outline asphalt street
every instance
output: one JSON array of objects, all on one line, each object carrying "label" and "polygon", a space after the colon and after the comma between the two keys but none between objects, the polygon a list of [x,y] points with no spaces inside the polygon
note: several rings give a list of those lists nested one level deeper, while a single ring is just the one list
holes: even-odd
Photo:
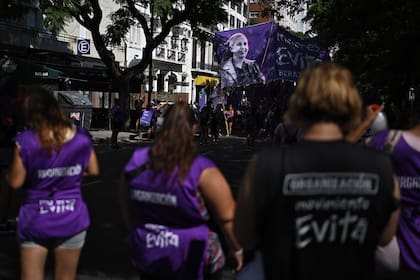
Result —
[{"label": "asphalt street", "polygon": [[[99,279],[103,280],[112,279],[139,279],[136,272],[132,267],[130,261],[126,230],[122,222],[117,202],[116,193],[119,179],[123,168],[134,150],[138,147],[151,144],[150,140],[141,138],[136,134],[129,132],[120,133],[119,137],[120,149],[114,150],[110,148],[109,143],[110,131],[91,131],[101,170],[100,176],[93,178],[86,178],[83,184],[83,194],[89,208],[91,223],[80,261],[77,279],[82,280]],[[200,153],[212,159],[219,167],[231,186],[232,190],[235,196],[239,187],[242,176],[249,160],[254,153],[267,144],[262,141],[257,141],[254,146],[248,146],[245,138],[234,136],[225,137],[221,136],[218,143],[213,143],[200,147]],[[20,266],[19,259],[19,252],[14,232],[0,233],[0,280],[19,279]],[[10,210],[10,218],[15,217],[19,206],[19,200],[23,193],[18,191],[14,193]],[[53,258],[49,256],[47,260],[47,279],[52,279]],[[236,279],[230,270],[225,269],[224,279]]]}]

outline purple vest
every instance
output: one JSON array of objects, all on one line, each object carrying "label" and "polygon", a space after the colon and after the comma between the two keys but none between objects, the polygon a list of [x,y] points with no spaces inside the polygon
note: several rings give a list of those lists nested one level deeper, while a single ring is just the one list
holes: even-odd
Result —
[{"label": "purple vest", "polygon": [[[147,169],[135,178],[128,182],[130,198],[133,207],[134,227],[131,238],[132,262],[139,271],[162,279],[203,279],[207,246],[209,231],[205,219],[201,216],[197,196],[199,179],[202,172],[209,167],[215,167],[214,163],[202,156],[198,156],[194,161],[186,178],[181,184],[172,176],[166,183],[161,173],[154,176],[152,169]],[[130,172],[150,160],[148,155],[150,148],[143,148],[135,151],[125,168],[125,172]]]},{"label": "purple vest", "polygon": [[87,208],[81,193],[81,185],[83,174],[87,166],[93,148],[89,133],[82,128],[77,127],[77,132],[73,139],[64,144],[59,152],[54,152],[52,155],[42,150],[37,136],[33,130],[27,130],[16,136],[16,141],[20,147],[20,155],[26,171],[26,179],[24,187],[26,191],[24,200],[19,212],[18,228],[17,232],[19,240],[30,240],[71,236],[84,230],[89,226],[90,222]]},{"label": "purple vest", "polygon": [[[398,226],[397,237],[400,248],[402,259],[407,266],[415,270],[420,271],[420,152],[413,149],[408,144],[402,135],[391,154],[394,172],[398,178],[401,192],[401,212]],[[377,133],[372,139],[374,144],[377,149],[382,149],[384,145],[387,136],[388,130]]]}]

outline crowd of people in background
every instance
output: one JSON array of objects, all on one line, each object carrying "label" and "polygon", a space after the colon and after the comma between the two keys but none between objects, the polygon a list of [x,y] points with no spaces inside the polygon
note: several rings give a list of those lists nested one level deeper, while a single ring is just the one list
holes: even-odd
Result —
[{"label": "crowd of people in background", "polygon": [[[420,212],[419,208],[420,166],[420,100],[414,101],[413,127],[404,131],[385,130],[373,133],[366,141],[362,136],[385,107],[364,106],[349,70],[330,61],[308,67],[302,74],[288,105],[261,97],[250,100],[244,94],[237,104],[208,102],[201,107],[180,102],[173,105],[151,102],[143,109],[144,99],[136,103],[136,130],[147,127],[149,136],[156,140],[148,146],[135,150],[123,171],[118,194],[122,216],[128,228],[132,263],[143,280],[166,279],[221,279],[223,269],[231,259],[230,268],[236,272],[251,264],[243,253],[261,252],[265,279],[375,279],[399,279],[418,279],[420,272]],[[24,188],[26,195],[20,206],[17,233],[20,248],[22,279],[43,279],[45,260],[49,250],[55,253],[55,278],[60,279],[75,279],[80,255],[90,223],[87,207],[80,189],[84,175],[99,175],[99,166],[89,132],[69,121],[51,92],[40,87],[26,87],[20,96],[17,83],[9,83],[0,87],[9,91],[7,98],[22,110],[22,131],[18,133],[18,124],[6,121],[16,116],[16,111],[2,110],[1,153],[9,156],[9,163],[1,162],[1,170],[0,207],[7,203],[5,196],[10,190]],[[199,154],[198,144],[218,143],[220,135],[236,135],[245,136],[248,144],[253,145],[257,138],[275,144],[254,155],[245,172],[236,202],[226,179],[214,162]],[[118,149],[117,136],[126,124],[119,99],[115,99],[111,112],[112,128],[111,146]]]}]

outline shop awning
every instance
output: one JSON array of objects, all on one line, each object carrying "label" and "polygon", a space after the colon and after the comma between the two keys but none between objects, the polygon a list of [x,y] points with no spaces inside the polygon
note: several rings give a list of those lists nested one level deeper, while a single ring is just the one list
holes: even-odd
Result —
[{"label": "shop awning", "polygon": [[199,85],[202,86],[206,85],[206,82],[209,81],[211,83],[219,83],[219,78],[208,76],[198,75],[195,79],[195,85]]}]

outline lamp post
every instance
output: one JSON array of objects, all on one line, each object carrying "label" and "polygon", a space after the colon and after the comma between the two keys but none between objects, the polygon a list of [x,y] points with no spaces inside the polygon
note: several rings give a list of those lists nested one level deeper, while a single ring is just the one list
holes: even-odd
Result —
[{"label": "lamp post", "polygon": [[[148,101],[148,105],[152,104],[151,103],[151,100],[153,84],[153,73],[152,69],[153,65],[153,48],[150,54],[149,67],[149,82]],[[151,25],[151,35],[153,41],[154,25],[154,0],[151,0],[150,3],[151,22],[150,27]]]}]

